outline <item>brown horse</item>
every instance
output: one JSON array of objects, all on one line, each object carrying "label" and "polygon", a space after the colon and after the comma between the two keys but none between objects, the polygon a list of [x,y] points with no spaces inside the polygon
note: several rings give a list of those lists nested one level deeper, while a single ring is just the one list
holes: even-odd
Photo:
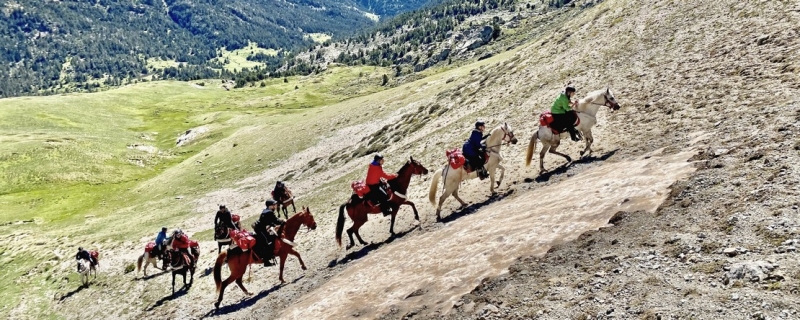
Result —
[{"label": "brown horse", "polygon": [[294,197],[291,190],[284,186],[284,191],[282,195],[279,195],[273,199],[278,202],[277,208],[278,212],[282,211],[286,219],[288,219],[288,211],[287,209],[290,204],[293,209],[294,213],[296,213],[296,210],[294,202]]},{"label": "brown horse", "polygon": [[[217,310],[223,298],[225,288],[234,281],[248,296],[252,294],[243,286],[242,279],[248,265],[258,263],[263,263],[262,259],[254,255],[252,250],[244,252],[240,250],[232,251],[229,256],[228,249],[218,255],[213,271],[218,295],[218,301],[214,303]],[[281,283],[285,283],[283,276],[285,261],[290,253],[298,258],[303,270],[307,269],[299,253],[293,249],[294,244],[293,241],[301,225],[305,225],[308,229],[312,230],[316,229],[316,222],[308,207],[303,207],[300,213],[293,216],[286,221],[281,237],[282,241],[276,243],[274,255],[280,258],[280,271],[279,278]],[[221,278],[221,267],[226,261],[232,274],[222,282]]]},{"label": "brown horse", "polygon": [[[190,263],[184,259],[184,253],[183,253],[176,249],[168,251],[167,255],[169,256],[170,269],[172,267],[172,292],[175,293],[175,283],[176,275],[182,275],[185,286],[193,284],[193,277],[195,272],[198,259],[200,254],[199,249],[199,244],[195,241],[191,241],[190,253],[192,256]],[[190,273],[190,279],[187,285],[186,274],[188,270]]]},{"label": "brown horse", "polygon": [[[409,205],[413,210],[415,219],[419,224],[419,218],[417,210],[413,202],[406,200],[406,194],[412,175],[425,175],[429,171],[411,156],[410,159],[398,172],[396,178],[389,181],[390,191],[390,197],[389,201],[392,209],[390,229],[391,236],[396,235],[393,229],[397,212],[401,205]],[[377,206],[373,207],[367,203],[366,199],[360,201],[354,194],[348,202],[340,206],[339,215],[336,228],[336,241],[341,248],[341,238],[345,220],[344,213],[345,207],[353,223],[352,227],[347,230],[350,242],[346,249],[352,248],[355,244],[353,238],[354,233],[362,245],[367,245],[358,232],[359,228],[368,221],[368,214],[377,214],[382,213],[381,209]]]}]

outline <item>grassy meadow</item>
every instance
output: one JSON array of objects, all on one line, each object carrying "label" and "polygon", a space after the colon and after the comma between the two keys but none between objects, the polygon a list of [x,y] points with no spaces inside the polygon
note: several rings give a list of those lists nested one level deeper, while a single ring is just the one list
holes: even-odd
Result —
[{"label": "grassy meadow", "polygon": [[[315,142],[315,136],[301,133],[295,125],[313,118],[305,116],[320,107],[382,90],[381,76],[391,71],[373,67],[356,68],[333,68],[319,75],[268,80],[265,87],[256,86],[226,91],[219,80],[146,82],[101,92],[37,97],[0,99],[0,234],[3,240],[0,247],[0,297],[5,302],[0,309],[0,316],[14,316],[13,310],[21,299],[21,290],[13,284],[25,283],[41,290],[42,295],[62,282],[50,272],[62,258],[72,256],[76,246],[102,247],[112,241],[136,241],[154,226],[183,221],[190,212],[189,200],[265,169],[270,165]],[[176,146],[177,138],[185,131],[202,126],[206,131],[188,144]],[[43,305],[36,318],[49,317],[53,310]],[[142,215],[143,210],[161,213],[157,215]]]}]

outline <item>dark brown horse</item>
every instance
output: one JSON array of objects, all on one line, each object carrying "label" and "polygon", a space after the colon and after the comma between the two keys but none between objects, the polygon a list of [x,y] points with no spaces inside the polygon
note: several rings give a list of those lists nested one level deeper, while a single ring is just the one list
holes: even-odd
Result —
[{"label": "dark brown horse", "polygon": [[[213,273],[218,295],[218,299],[214,306],[218,309],[223,297],[224,291],[227,286],[235,281],[238,286],[248,295],[252,294],[243,286],[242,279],[249,264],[263,263],[263,260],[253,254],[253,250],[246,251],[236,250],[229,253],[227,249],[226,251],[219,254],[214,267]],[[294,215],[286,221],[281,237],[282,241],[276,242],[274,253],[280,260],[280,271],[279,278],[281,283],[285,283],[283,276],[285,261],[290,253],[298,258],[303,270],[307,269],[299,253],[293,249],[294,244],[293,241],[302,224],[311,230],[316,229],[316,223],[313,216],[310,212],[309,208],[304,207],[299,214]],[[221,278],[221,267],[226,261],[232,274],[222,282]]]},{"label": "dark brown horse", "polygon": [[294,197],[291,190],[285,186],[282,194],[277,195],[277,196],[273,194],[273,200],[277,201],[278,205],[277,206],[278,213],[282,211],[286,219],[288,219],[288,211],[287,209],[290,204],[293,209],[294,213],[296,213],[296,210],[294,202]]},{"label": "dark brown horse", "polygon": [[190,273],[190,278],[188,284],[190,286],[193,282],[193,278],[199,256],[199,244],[195,241],[190,241],[190,253],[192,257],[188,263],[186,260],[183,253],[176,249],[170,250],[168,254],[169,258],[169,263],[172,270],[172,292],[175,293],[175,280],[177,274],[183,276],[184,286],[187,286],[186,275],[188,270]]},{"label": "dark brown horse", "polygon": [[[395,220],[398,210],[401,205],[409,205],[413,210],[416,221],[419,222],[419,218],[417,210],[414,203],[406,199],[407,191],[412,175],[424,175],[429,171],[411,156],[410,159],[397,173],[397,178],[389,181],[390,197],[389,201],[392,209],[390,230],[391,236],[395,235],[394,228]],[[344,212],[345,208],[354,225],[347,230],[350,242],[346,249],[352,248],[354,244],[353,233],[362,245],[367,245],[358,232],[359,228],[368,221],[368,214],[377,214],[382,213],[380,207],[368,205],[366,199],[360,200],[353,196],[348,202],[340,206],[339,215],[336,228],[336,241],[340,247],[342,244],[341,238],[345,220]]]}]

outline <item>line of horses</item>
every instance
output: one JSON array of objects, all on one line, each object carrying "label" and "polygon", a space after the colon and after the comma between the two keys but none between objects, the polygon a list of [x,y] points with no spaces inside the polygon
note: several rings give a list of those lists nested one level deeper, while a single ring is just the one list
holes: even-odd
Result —
[{"label": "line of horses", "polygon": [[[249,265],[263,262],[260,258],[254,255],[252,251],[233,250],[227,249],[218,254],[213,269],[213,275],[218,297],[214,307],[218,309],[227,286],[235,282],[245,294],[252,295],[243,284],[243,277]],[[448,197],[453,196],[463,207],[467,205],[458,195],[458,190],[462,181],[477,178],[477,172],[467,172],[465,168],[454,169],[447,164],[435,172],[429,189],[428,198],[432,206],[436,208],[437,221],[441,221],[441,207]],[[584,98],[579,100],[576,109],[581,122],[577,128],[586,139],[586,147],[580,152],[581,156],[592,154],[591,146],[594,140],[591,130],[596,123],[596,115],[601,106],[617,111],[620,107],[609,88],[591,92]],[[390,235],[395,236],[394,226],[398,209],[406,204],[414,211],[415,227],[419,225],[419,215],[415,204],[406,197],[412,176],[428,174],[428,169],[411,156],[408,161],[398,170],[396,179],[389,181],[390,201],[392,208],[390,230]],[[501,150],[503,145],[518,143],[518,141],[511,126],[504,122],[493,129],[486,141],[488,156],[486,167],[490,175],[490,193],[495,194],[495,188],[501,186],[505,173],[505,168],[500,164],[504,160]],[[294,239],[302,226],[313,231],[317,226],[309,207],[302,207],[301,212],[293,215],[287,219],[275,251],[275,256],[280,258],[280,267],[279,280],[284,283],[283,273],[286,260],[289,254],[297,257],[303,270],[307,269],[299,253],[294,250]],[[355,246],[354,235],[360,244],[367,245],[359,233],[359,229],[367,222],[369,214],[381,214],[381,209],[368,204],[364,201],[356,201],[355,196],[340,206],[335,232],[337,245],[341,246],[345,220],[345,211],[354,224],[346,230],[349,240],[347,250]],[[563,156],[568,162],[572,161],[570,157],[556,151],[562,138],[568,133],[555,134],[548,127],[540,126],[530,139],[525,160],[527,167],[530,163],[538,140],[544,145],[540,153],[540,174],[545,172],[543,161],[547,152]],[[146,253],[139,258],[139,265],[145,260],[145,276],[148,263],[155,265],[155,258]],[[291,204],[294,209],[294,197],[289,194],[290,199],[279,199],[286,217],[286,207]],[[227,263],[231,275],[222,281],[221,269]],[[443,180],[443,191],[436,201],[440,180]],[[499,168],[499,177],[496,176]]]}]

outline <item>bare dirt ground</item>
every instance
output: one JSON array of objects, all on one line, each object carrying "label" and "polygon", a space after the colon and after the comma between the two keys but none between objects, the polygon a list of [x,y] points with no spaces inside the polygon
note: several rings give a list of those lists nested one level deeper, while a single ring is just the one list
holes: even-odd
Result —
[{"label": "bare dirt ground", "polygon": [[[249,289],[257,294],[249,298],[236,288],[229,288],[220,312],[212,312],[214,285],[207,271],[216,246],[204,241],[200,270],[191,289],[169,294],[169,274],[140,280],[120,271],[137,256],[147,238],[111,253],[121,257],[101,267],[101,277],[91,289],[54,293],[67,318],[80,318],[102,309],[114,318],[246,318],[283,317],[503,319],[676,318],[796,318],[800,269],[795,261],[799,207],[800,64],[794,56],[800,51],[800,8],[795,1],[730,1],[696,2],[608,0],[586,10],[523,47],[486,60],[471,71],[423,80],[427,84],[396,88],[373,103],[375,107],[356,115],[377,119],[369,125],[338,125],[316,146],[236,186],[213,193],[198,202],[198,217],[185,223],[189,232],[202,232],[213,218],[209,208],[220,201],[236,201],[235,210],[252,219],[260,209],[265,192],[289,170],[297,173],[289,185],[299,194],[298,204],[312,203],[319,230],[298,235],[298,244],[310,271],[302,272],[292,258],[287,264],[287,285],[277,285],[277,269],[254,266]],[[347,198],[349,181],[363,176],[368,156],[342,160],[338,155],[354,153],[369,140],[387,141],[388,168],[396,170],[408,156],[416,157],[432,172],[444,163],[444,149],[460,145],[478,116],[495,125],[507,120],[524,143],[503,149],[508,171],[497,198],[489,198],[488,186],[478,181],[465,181],[461,195],[473,205],[459,211],[453,198],[444,206],[445,223],[435,223],[433,210],[425,199],[430,177],[414,178],[408,196],[420,207],[421,228],[414,227],[409,209],[401,210],[396,226],[398,237],[388,238],[388,218],[374,216],[362,230],[362,236],[373,244],[346,252],[334,246],[335,207]],[[616,113],[599,112],[594,156],[561,168],[564,159],[549,154],[544,165],[554,172],[537,177],[536,169],[523,167],[524,144],[536,128],[536,115],[549,105],[568,80],[579,87],[579,95],[609,85],[624,108]],[[582,143],[565,142],[560,149],[576,157]],[[578,238],[580,232],[603,227]]]}]

